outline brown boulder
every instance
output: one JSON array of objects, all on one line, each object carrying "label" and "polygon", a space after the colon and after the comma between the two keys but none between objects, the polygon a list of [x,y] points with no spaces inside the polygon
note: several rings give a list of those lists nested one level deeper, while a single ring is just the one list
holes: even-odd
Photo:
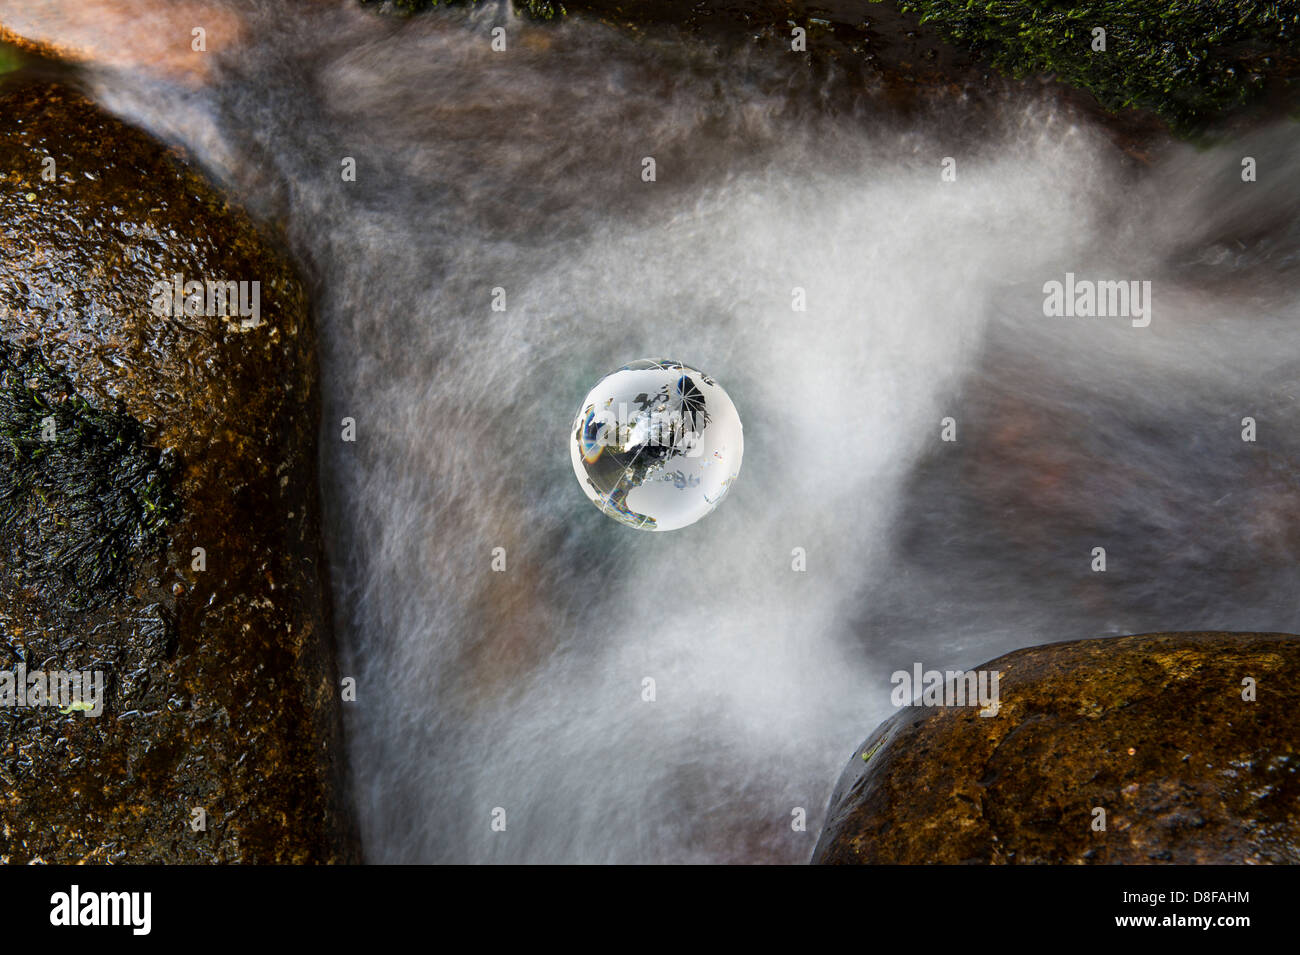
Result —
[{"label": "brown boulder", "polygon": [[[1019,650],[977,668],[1001,671],[999,712],[989,718],[970,707],[907,707],[881,725],[854,755],[836,788],[813,862],[826,864],[917,863],[1300,863],[1300,637],[1284,634],[1224,633],[1168,633],[1079,641]],[[1243,700],[1245,678],[1255,681],[1255,702]],[[1098,807],[1104,811],[1105,831],[1095,828]]]},{"label": "brown boulder", "polygon": [[[46,706],[0,706],[0,862],[307,862],[352,860],[358,853],[343,799],[339,713],[318,524],[315,435],[319,416],[313,331],[305,291],[285,256],[173,153],[63,87],[10,79],[0,91],[0,671],[102,671],[107,695],[101,716]],[[205,284],[192,310],[163,315],[159,286],[178,276]],[[210,291],[227,280],[225,291],[260,289],[256,322]]]}]

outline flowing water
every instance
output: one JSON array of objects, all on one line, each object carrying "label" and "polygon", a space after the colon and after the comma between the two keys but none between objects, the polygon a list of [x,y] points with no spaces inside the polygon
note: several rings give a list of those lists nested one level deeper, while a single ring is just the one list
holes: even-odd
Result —
[{"label": "flowing water", "polygon": [[[491,9],[390,22],[344,3],[228,6],[200,76],[120,53],[141,37],[139,23],[94,27],[96,40],[116,54],[85,69],[94,96],[127,118],[180,145],[259,213],[284,223],[317,302],[324,395],[322,462],[342,673],[358,678],[359,701],[346,707],[350,768],[368,861],[803,861],[810,855],[832,785],[856,745],[888,714],[892,670],[973,666],[1014,647],[1163,628],[1297,630],[1298,332],[1300,154],[1290,125],[1211,151],[1171,147],[1151,169],[1138,168],[1088,122],[1037,96],[1011,94],[977,123],[960,101],[901,117],[852,76],[815,79],[793,60],[757,51],[723,52],[669,35],[634,37],[581,18],[540,29]],[[718,378],[745,421],[745,465],[725,504],[699,524],[669,534],[638,533],[601,516],[576,486],[565,443],[577,403],[600,376],[637,357],[679,358]],[[1045,317],[1043,285],[1066,277],[1151,281],[1151,320]],[[496,23],[509,25],[507,51],[490,49]],[[1241,182],[1244,155],[1257,158],[1259,182]],[[1092,572],[1093,547],[1107,549],[1107,572]],[[342,418],[356,419],[356,443],[341,441]],[[1258,441],[1241,440],[1245,416],[1257,419]],[[941,181],[941,160],[956,159],[956,181]],[[642,181],[643,158],[655,158],[657,181]],[[943,418],[954,418],[956,442],[941,441]],[[796,807],[807,809],[807,832],[791,828]],[[493,548],[505,548],[506,571],[493,572]]]}]

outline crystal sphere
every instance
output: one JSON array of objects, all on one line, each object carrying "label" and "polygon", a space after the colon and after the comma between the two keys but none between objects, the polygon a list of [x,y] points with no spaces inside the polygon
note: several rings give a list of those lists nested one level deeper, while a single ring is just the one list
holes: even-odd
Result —
[{"label": "crystal sphere", "polygon": [[602,378],[583,400],[571,430],[570,446],[573,469],[587,497],[610,517],[638,529],[665,531],[688,526],[715,509],[739,473],[743,451],[743,429],[735,407],[722,387],[701,371],[677,361],[650,359],[635,361]]}]

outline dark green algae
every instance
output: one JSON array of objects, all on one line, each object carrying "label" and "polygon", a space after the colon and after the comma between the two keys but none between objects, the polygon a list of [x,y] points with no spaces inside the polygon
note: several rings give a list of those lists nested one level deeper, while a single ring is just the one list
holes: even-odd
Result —
[{"label": "dark green algae", "polygon": [[48,366],[35,349],[15,350],[0,342],[0,545],[20,587],[62,592],[71,607],[93,609],[122,593],[137,562],[158,548],[164,529],[180,508],[174,488],[177,468],[173,458],[148,445],[140,422],[118,409],[98,409],[75,391],[67,378]]}]

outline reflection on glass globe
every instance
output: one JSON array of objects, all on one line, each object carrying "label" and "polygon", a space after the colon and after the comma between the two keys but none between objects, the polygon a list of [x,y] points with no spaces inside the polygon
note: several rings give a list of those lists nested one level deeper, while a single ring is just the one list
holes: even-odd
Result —
[{"label": "reflection on glass globe", "polygon": [[674,530],[693,523],[716,508],[739,472],[743,450],[743,429],[735,407],[723,389],[713,379],[696,369],[671,360],[637,360],[602,378],[583,400],[570,435],[571,457],[576,476],[588,498],[606,514],[629,526],[650,530]]}]

